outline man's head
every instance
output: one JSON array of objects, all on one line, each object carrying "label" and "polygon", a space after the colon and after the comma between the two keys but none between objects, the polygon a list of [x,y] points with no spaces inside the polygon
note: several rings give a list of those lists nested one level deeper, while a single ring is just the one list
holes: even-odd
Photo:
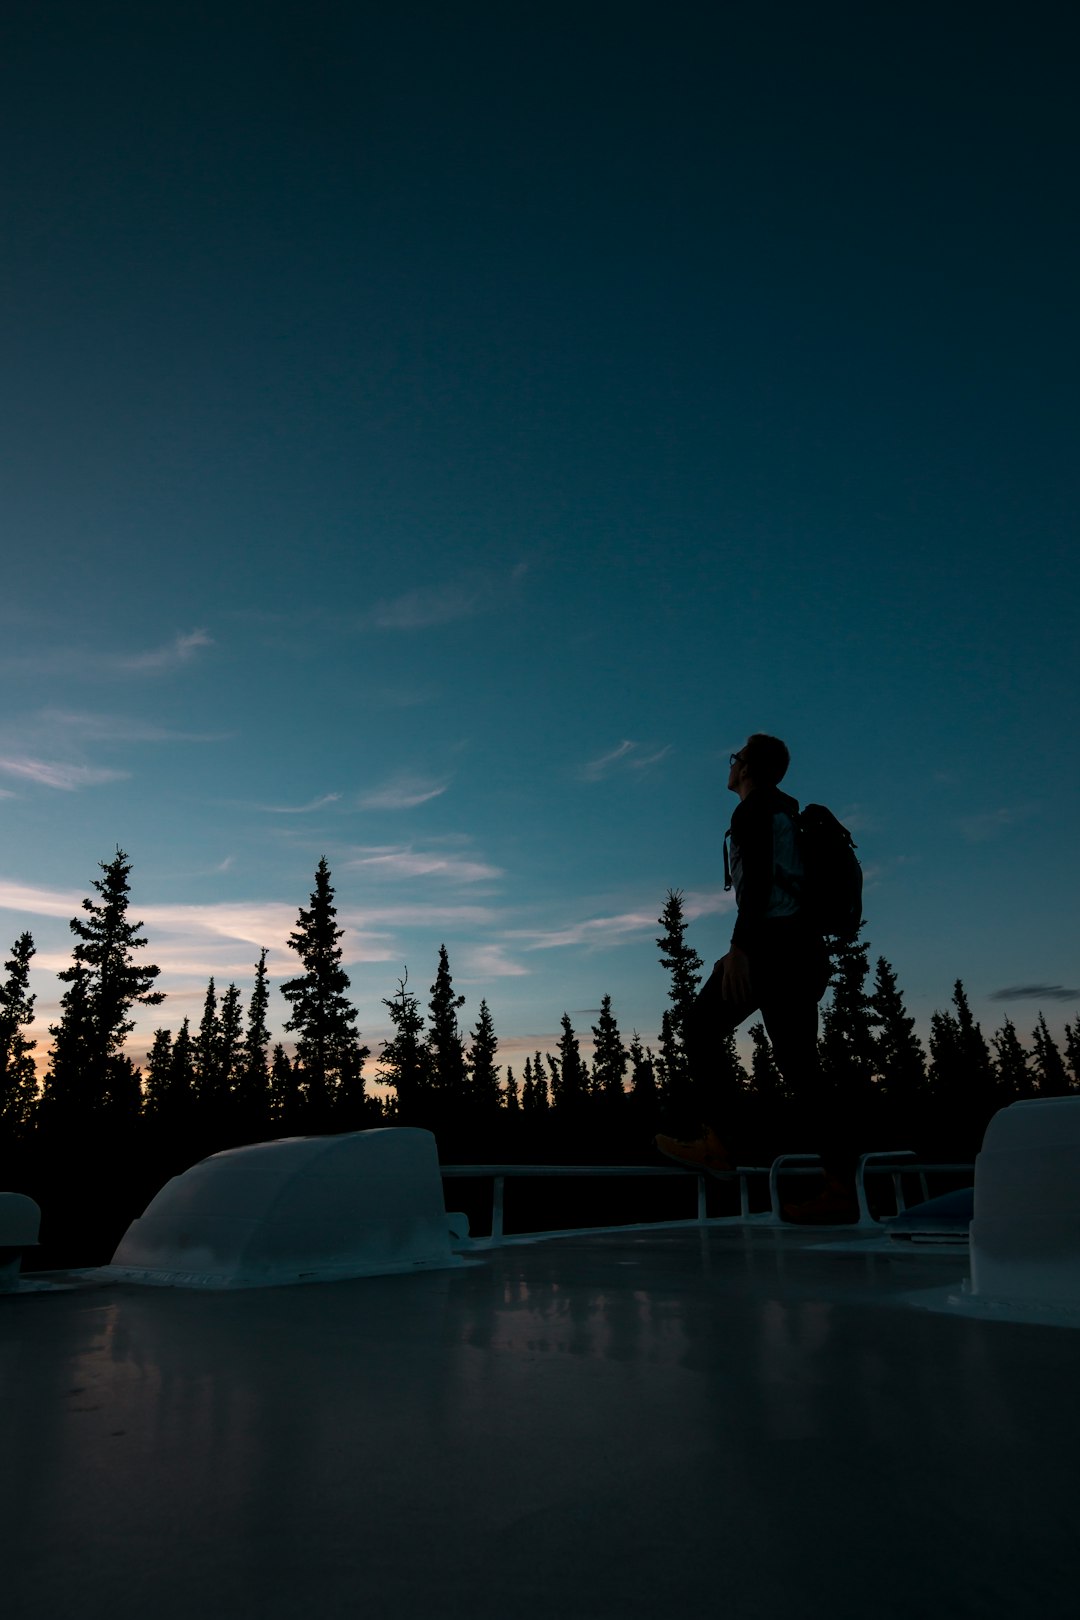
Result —
[{"label": "man's head", "polygon": [[731,766],[728,788],[744,797],[751,789],[761,786],[776,786],[786,773],[790,758],[786,745],[778,738],[765,734],[752,734],[739,752],[731,756]]}]

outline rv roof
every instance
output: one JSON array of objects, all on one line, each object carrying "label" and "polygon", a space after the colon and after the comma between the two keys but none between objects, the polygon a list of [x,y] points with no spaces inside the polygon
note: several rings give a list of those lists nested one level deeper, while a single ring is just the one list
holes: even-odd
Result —
[{"label": "rv roof", "polygon": [[17,1620],[73,1615],[138,1620],[244,1616],[486,1617],[722,1616],[1071,1616],[1075,1611],[1075,1484],[1080,1432],[1075,1333],[918,1307],[959,1290],[965,1251],[884,1253],[880,1236],[830,1249],[819,1233],[732,1226],[598,1234],[503,1246],[457,1270],[221,1294],[112,1285],[0,1299],[4,1611]]}]

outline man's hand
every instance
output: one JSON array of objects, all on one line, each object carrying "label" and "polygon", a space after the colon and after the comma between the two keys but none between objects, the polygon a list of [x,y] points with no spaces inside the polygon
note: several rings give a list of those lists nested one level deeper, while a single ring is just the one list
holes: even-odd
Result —
[{"label": "man's hand", "polygon": [[751,999],[751,988],[748,957],[745,951],[734,945],[718,965],[722,968],[722,1001],[737,1006],[746,1005]]}]

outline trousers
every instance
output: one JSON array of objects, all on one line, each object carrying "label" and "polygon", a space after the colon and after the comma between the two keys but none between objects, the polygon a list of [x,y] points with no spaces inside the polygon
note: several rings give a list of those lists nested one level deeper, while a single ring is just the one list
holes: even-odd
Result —
[{"label": "trousers", "polygon": [[721,1058],[719,1048],[736,1027],[759,1012],[787,1093],[784,1111],[789,1142],[770,1144],[770,1151],[817,1151],[827,1175],[847,1183],[853,1181],[856,1158],[851,1122],[823,1076],[818,1051],[818,1005],[829,983],[829,957],[822,938],[795,917],[763,922],[747,946],[752,997],[743,1005],[722,1000],[722,970],[715,969],[698,994],[686,1023],[686,1049],[691,1073],[711,1112],[710,1123],[730,1151],[738,1155],[761,1130],[753,1096],[748,1094]]}]

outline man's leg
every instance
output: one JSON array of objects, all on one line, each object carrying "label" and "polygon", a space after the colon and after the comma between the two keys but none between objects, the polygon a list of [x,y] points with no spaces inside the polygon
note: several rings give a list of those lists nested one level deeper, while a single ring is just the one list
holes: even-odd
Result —
[{"label": "man's leg", "polygon": [[853,1214],[856,1152],[849,1120],[822,1073],[817,1044],[819,1002],[828,982],[828,958],[820,941],[800,941],[796,936],[781,940],[762,965],[762,1018],[773,1047],[774,1057],[794,1100],[795,1126],[810,1150],[820,1154],[828,1185],[825,1203],[836,1204],[835,1215]]},{"label": "man's leg", "polygon": [[655,1143],[667,1157],[692,1167],[721,1170],[735,1164],[745,1139],[747,1127],[746,1099],[727,1056],[726,1039],[757,1007],[756,1000],[743,1007],[722,1000],[722,971],[717,967],[703,987],[688,1016],[684,1034],[692,1094],[699,1101],[698,1112],[704,1116],[704,1135],[685,1140],[659,1135]]}]

